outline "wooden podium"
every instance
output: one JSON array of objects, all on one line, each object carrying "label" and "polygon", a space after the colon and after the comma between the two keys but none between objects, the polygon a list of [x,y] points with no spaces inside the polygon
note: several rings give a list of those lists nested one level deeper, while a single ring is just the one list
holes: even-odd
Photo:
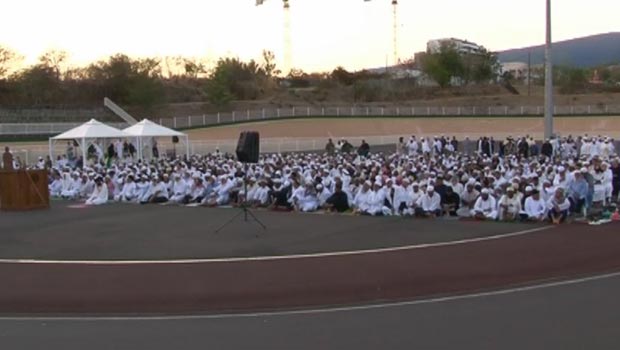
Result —
[{"label": "wooden podium", "polygon": [[45,209],[49,208],[49,194],[47,170],[30,170],[0,171],[0,210],[6,211],[11,210],[15,211],[39,209]]}]

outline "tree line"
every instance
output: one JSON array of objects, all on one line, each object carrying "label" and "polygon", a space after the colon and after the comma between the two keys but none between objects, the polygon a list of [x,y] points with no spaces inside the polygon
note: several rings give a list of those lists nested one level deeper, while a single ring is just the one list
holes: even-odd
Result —
[{"label": "tree line", "polygon": [[[313,88],[312,100],[318,102],[326,101],[337,92],[346,92],[354,102],[391,101],[419,98],[425,88],[420,79],[431,79],[443,90],[454,85],[465,86],[472,84],[494,84],[501,80],[514,81],[513,77],[502,75],[497,56],[488,50],[473,54],[459,53],[453,46],[445,45],[436,53],[427,52],[414,60],[405,61],[399,68],[410,71],[419,70],[425,74],[421,77],[404,76],[397,79],[388,71],[363,71],[350,72],[342,67],[323,73],[307,73],[296,68],[285,74],[278,69],[273,52],[264,50],[260,59],[244,61],[234,57],[219,58],[216,62],[187,57],[133,58],[123,54],[116,54],[84,66],[69,66],[67,52],[54,50],[43,53],[34,64],[15,70],[23,59],[19,54],[0,45],[0,106],[13,108],[78,107],[100,106],[103,97],[108,97],[120,104],[148,109],[164,103],[195,102],[208,102],[220,109],[225,109],[233,100],[255,100],[273,96],[276,92],[291,88]],[[556,66],[554,78],[562,93],[588,92],[592,89],[591,79],[593,70]],[[615,87],[620,80],[620,70],[602,66],[597,71],[600,81]],[[542,76],[534,70],[533,83],[543,85]],[[295,95],[295,89],[288,90]]]}]

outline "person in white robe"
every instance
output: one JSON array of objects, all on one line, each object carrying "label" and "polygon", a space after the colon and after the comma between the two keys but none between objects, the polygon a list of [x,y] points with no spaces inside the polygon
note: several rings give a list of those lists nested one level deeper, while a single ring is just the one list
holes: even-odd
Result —
[{"label": "person in white robe", "polygon": [[136,184],[135,184],[133,175],[128,175],[126,180],[119,195],[115,196],[115,201],[126,202],[135,202],[138,198],[138,194]]},{"label": "person in white robe", "polygon": [[79,178],[79,173],[73,172],[69,178],[65,180],[65,183],[62,190],[61,197],[67,199],[71,199],[71,200],[79,198],[80,190],[81,186]]},{"label": "person in white robe", "polygon": [[386,190],[382,186],[380,182],[375,182],[373,190],[368,198],[368,204],[369,208],[367,212],[369,214],[375,216],[391,215],[392,211],[389,207],[385,206],[386,196]]},{"label": "person in white robe", "polygon": [[547,204],[548,216],[553,224],[559,224],[565,221],[568,216],[570,207],[570,203],[564,192],[563,188],[557,188],[555,191],[554,196],[550,198]]},{"label": "person in white robe", "polygon": [[299,194],[296,199],[295,206],[295,210],[305,212],[312,212],[318,210],[319,202],[312,182],[310,182],[305,184],[305,187],[303,193]]},{"label": "person in white robe", "polygon": [[492,196],[490,196],[490,192],[487,188],[481,189],[481,196],[477,199],[471,214],[473,217],[479,220],[496,220],[498,215],[496,199]]},{"label": "person in white robe", "polygon": [[505,194],[501,197],[498,204],[499,214],[499,220],[504,221],[516,221],[519,217],[519,215],[522,209],[520,197],[515,195],[515,189],[512,187],[508,187]]},{"label": "person in white robe", "polygon": [[372,194],[370,181],[365,181],[361,188],[356,195],[353,204],[354,208],[354,212],[358,214],[362,214],[366,213],[367,214],[370,208],[369,201],[370,203],[370,197]]},{"label": "person in white robe", "polygon": [[165,203],[169,200],[169,195],[167,185],[163,180],[163,176],[158,178],[153,176],[146,201],[142,201],[141,204],[154,203]]},{"label": "person in white robe", "polygon": [[54,173],[53,175],[53,179],[50,185],[49,186],[50,196],[56,198],[60,197],[62,192],[63,182],[62,178],[61,177],[58,173]]},{"label": "person in white robe", "polygon": [[530,196],[525,199],[524,210],[527,220],[531,221],[540,222],[544,221],[546,219],[547,207],[546,203],[541,199],[539,190],[533,189]]},{"label": "person in white robe", "polygon": [[462,217],[472,217],[472,211],[477,200],[480,194],[475,188],[475,180],[471,179],[473,180],[467,182],[465,188],[460,194],[460,205],[457,211],[457,216]]},{"label": "person in white robe", "polygon": [[87,205],[102,205],[107,203],[108,199],[108,188],[101,177],[97,177],[95,181],[95,185],[94,189],[92,193],[85,203]]},{"label": "person in white robe", "polygon": [[317,193],[317,197],[319,201],[319,206],[322,207],[326,204],[327,199],[331,196],[332,192],[326,187],[322,184],[318,184],[316,187]]},{"label": "person in white robe", "polygon": [[419,198],[415,212],[416,216],[421,217],[439,217],[441,214],[441,199],[440,194],[436,193],[433,186],[429,185],[426,189],[426,193]]},{"label": "person in white robe", "polygon": [[186,199],[186,197],[189,193],[190,189],[187,184],[185,180],[181,178],[180,174],[175,174],[174,180],[172,184],[172,194],[170,197],[170,201],[174,203],[183,203]]},{"label": "person in white robe", "polygon": [[146,175],[141,176],[141,177],[140,181],[136,183],[136,192],[137,196],[136,201],[140,203],[145,202],[143,201],[148,201],[150,193],[151,183]]}]

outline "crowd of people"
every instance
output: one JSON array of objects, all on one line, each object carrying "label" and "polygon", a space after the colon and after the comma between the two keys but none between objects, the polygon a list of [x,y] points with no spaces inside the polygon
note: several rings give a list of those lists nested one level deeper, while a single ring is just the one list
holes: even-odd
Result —
[{"label": "crowd of people", "polygon": [[67,162],[53,164],[50,168],[50,194],[54,197],[84,201],[89,205],[123,202],[144,204],[161,203],[210,207],[247,205],[278,210],[348,212],[361,215],[384,216],[393,215],[429,218],[450,217],[472,218],[481,220],[565,222],[569,217],[586,217],[612,209],[617,204],[620,187],[620,163],[612,139],[604,137],[553,138],[538,144],[529,136],[495,142],[491,137],[473,141],[442,137],[428,138],[411,136],[408,140],[401,138],[392,152],[372,152],[365,141],[356,150],[343,139],[336,145],[329,139],[324,152],[262,155],[257,164],[242,164],[233,156],[218,152],[188,157],[158,157],[148,162],[117,156],[111,153],[108,159],[94,161],[92,165],[73,167]]}]

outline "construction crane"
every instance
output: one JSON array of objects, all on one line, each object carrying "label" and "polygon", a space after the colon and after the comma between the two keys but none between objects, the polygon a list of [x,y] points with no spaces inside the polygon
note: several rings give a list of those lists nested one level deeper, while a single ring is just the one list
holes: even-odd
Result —
[{"label": "construction crane", "polygon": [[[291,28],[291,24],[290,5],[289,0],[283,0],[284,18],[284,40],[283,51],[284,49],[283,58],[283,72],[289,72],[292,68],[292,49]],[[262,5],[267,0],[256,0],[256,6]]]},{"label": "construction crane", "polygon": [[[399,21],[398,16],[398,0],[391,0],[392,9],[393,17],[392,29],[393,31],[392,35],[393,53],[394,64],[397,64],[401,61],[399,60],[398,45]],[[372,0],[363,0],[366,2],[370,2]]]}]

